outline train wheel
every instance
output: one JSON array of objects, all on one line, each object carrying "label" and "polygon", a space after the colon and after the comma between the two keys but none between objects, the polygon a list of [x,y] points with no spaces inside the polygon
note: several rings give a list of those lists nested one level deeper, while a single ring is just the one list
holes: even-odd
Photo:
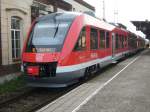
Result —
[{"label": "train wheel", "polygon": [[81,81],[87,81],[89,78],[91,74],[89,70],[89,67],[87,67],[84,73],[84,76],[79,79]]},{"label": "train wheel", "polygon": [[85,81],[88,80],[91,74],[90,68],[88,68],[90,67],[86,68],[84,75],[84,79]]},{"label": "train wheel", "polygon": [[85,72],[83,77],[80,78],[81,81],[86,81],[96,73],[100,71],[101,69],[100,65],[98,64],[96,65],[94,65],[86,68]]},{"label": "train wheel", "polygon": [[97,64],[96,72],[97,70],[97,72],[101,71],[101,69],[100,64]]}]

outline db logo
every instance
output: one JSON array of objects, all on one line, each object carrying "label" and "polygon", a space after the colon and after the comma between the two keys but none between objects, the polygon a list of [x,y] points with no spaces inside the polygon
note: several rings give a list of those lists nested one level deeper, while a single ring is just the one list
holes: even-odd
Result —
[{"label": "db logo", "polygon": [[91,58],[97,58],[98,56],[98,54],[96,53],[92,53],[91,56]]},{"label": "db logo", "polygon": [[44,57],[44,54],[37,54],[36,57],[36,61],[38,62],[42,62]]}]

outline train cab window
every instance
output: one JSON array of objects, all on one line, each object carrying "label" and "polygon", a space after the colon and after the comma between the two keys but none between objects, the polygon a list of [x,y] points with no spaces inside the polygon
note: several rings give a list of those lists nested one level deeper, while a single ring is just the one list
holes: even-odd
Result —
[{"label": "train cab window", "polygon": [[100,47],[101,49],[105,48],[105,31],[104,30],[100,30]]},{"label": "train cab window", "polygon": [[117,33],[116,36],[116,42],[115,40],[116,44],[116,49],[120,48],[119,47],[119,37]]},{"label": "train cab window", "polygon": [[109,36],[109,32],[106,32],[106,48],[109,48],[110,44],[109,46],[110,41]]},{"label": "train cab window", "polygon": [[86,29],[84,27],[80,33],[79,37],[74,49],[76,51],[81,51],[86,49]]},{"label": "train cab window", "polygon": [[97,29],[92,28],[91,30],[90,37],[90,48],[93,49],[98,49],[98,34]]}]

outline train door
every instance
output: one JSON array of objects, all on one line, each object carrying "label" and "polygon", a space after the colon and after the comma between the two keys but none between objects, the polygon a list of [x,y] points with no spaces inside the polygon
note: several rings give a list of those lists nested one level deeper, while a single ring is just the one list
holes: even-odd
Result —
[{"label": "train door", "polygon": [[112,33],[112,58],[114,58],[115,54],[115,33]]}]

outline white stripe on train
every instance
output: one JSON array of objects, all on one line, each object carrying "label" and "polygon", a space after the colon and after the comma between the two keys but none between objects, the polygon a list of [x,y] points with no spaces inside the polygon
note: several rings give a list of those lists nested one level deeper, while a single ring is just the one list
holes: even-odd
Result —
[{"label": "white stripe on train", "polygon": [[86,68],[87,67],[100,63],[104,62],[108,60],[112,59],[112,56],[109,56],[101,59],[97,59],[83,63],[69,66],[62,66],[57,68],[56,73],[62,73],[67,72],[71,72]]},{"label": "white stripe on train", "polygon": [[[111,63],[112,63],[113,59],[112,56],[108,56],[103,58],[93,60],[91,61],[86,62],[79,64],[68,66],[61,66],[57,67],[56,73],[60,73],[71,72],[83,69],[90,66],[97,64],[100,64],[101,68],[102,67]],[[116,54],[115,57],[115,59],[118,59],[122,57],[124,53],[125,54],[129,52],[130,51],[124,51],[126,52]]]}]

